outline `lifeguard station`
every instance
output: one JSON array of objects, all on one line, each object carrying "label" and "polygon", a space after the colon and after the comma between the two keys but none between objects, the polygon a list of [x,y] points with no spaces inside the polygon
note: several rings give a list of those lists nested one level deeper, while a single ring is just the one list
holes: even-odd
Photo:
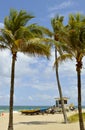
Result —
[{"label": "lifeguard station", "polygon": [[[63,97],[64,102],[64,106],[66,110],[66,111],[73,110],[71,111],[75,110],[74,104],[72,102],[69,106],[68,101],[69,98],[67,97]],[[58,111],[62,111],[62,107],[61,100],[60,98],[55,98],[55,107]]]},{"label": "lifeguard station", "polygon": [[[61,99],[59,98],[55,98],[55,106],[57,107],[61,107]],[[63,97],[64,102],[64,106],[67,107],[68,105],[68,99],[70,98],[66,97]]]}]

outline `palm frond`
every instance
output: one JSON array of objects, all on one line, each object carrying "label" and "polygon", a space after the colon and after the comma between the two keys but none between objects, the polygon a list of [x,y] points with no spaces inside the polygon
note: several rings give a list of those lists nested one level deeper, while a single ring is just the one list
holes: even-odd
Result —
[{"label": "palm frond", "polygon": [[34,55],[42,56],[46,56],[48,59],[50,55],[50,45],[41,44],[41,42],[40,41],[36,39],[36,41],[34,40],[26,42],[26,46],[22,46],[24,47],[20,49],[20,51],[28,55],[33,55],[36,56]]},{"label": "palm frond", "polygon": [[53,34],[49,29],[42,26],[39,26],[39,28],[42,32],[44,35],[51,37],[53,36]]},{"label": "palm frond", "polygon": [[26,42],[31,44],[32,43],[38,43],[45,44],[51,46],[56,45],[57,47],[61,45],[56,41],[53,39],[47,38],[41,37],[43,38],[36,37],[32,37],[34,38],[29,38]]},{"label": "palm frond", "polygon": [[29,25],[28,28],[28,30],[29,28],[31,32],[37,37],[37,36],[40,37],[38,36],[42,37],[43,35],[52,37],[53,34],[49,29],[42,26],[40,26],[36,24],[31,24],[33,25]]},{"label": "palm frond", "polygon": [[27,26],[27,22],[31,19],[35,17],[33,16],[32,15],[27,13],[27,12],[23,10],[19,11],[19,12],[13,9],[10,10],[10,14],[9,16],[5,18],[4,22],[5,26],[6,27],[2,30],[1,35],[4,38],[2,39],[1,39],[6,46],[9,47],[10,51],[15,53],[15,52],[17,53],[18,51],[21,52],[28,54],[36,55],[40,55],[45,56],[48,58],[50,55],[50,44],[48,43],[53,42],[53,41],[46,36],[52,36],[51,30],[50,32],[49,29],[39,26],[36,24],[34,24]]},{"label": "palm frond", "polygon": [[14,35],[15,39],[27,39],[28,40],[30,38],[34,38],[34,34],[26,27],[20,27],[15,33]]},{"label": "palm frond", "polygon": [[6,29],[11,30],[14,35],[14,32],[20,28],[21,26],[25,26],[30,19],[34,18],[35,17],[25,11],[23,10],[22,10],[19,12],[14,9],[12,9],[10,10],[10,14],[7,18],[6,16],[4,20],[5,28],[8,28]]},{"label": "palm frond", "polygon": [[63,25],[63,21],[64,17],[62,16],[56,15],[55,17],[51,19],[51,24],[54,32],[59,32],[60,29]]},{"label": "palm frond", "polygon": [[3,50],[8,48],[4,45],[1,45],[0,43],[0,50]]},{"label": "palm frond", "polygon": [[5,43],[6,41],[6,40],[1,34],[0,37],[0,41],[1,43]]},{"label": "palm frond", "polygon": [[8,36],[12,41],[14,38],[14,37],[11,31],[12,30],[2,29],[1,28],[1,33],[6,36]]},{"label": "palm frond", "polygon": [[0,41],[6,45],[10,47],[11,47],[14,42],[14,40],[15,40],[13,35],[12,34],[10,30],[5,29],[1,29]]},{"label": "palm frond", "polygon": [[72,60],[74,60],[72,58],[74,57],[70,54],[64,54],[62,55],[61,55],[55,60],[54,64],[54,68],[57,66],[55,65],[63,62],[69,59]]}]

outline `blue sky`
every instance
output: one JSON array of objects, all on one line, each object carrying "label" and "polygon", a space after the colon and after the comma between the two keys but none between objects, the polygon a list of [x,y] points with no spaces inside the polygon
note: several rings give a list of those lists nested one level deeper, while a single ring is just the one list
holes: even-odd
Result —
[{"label": "blue sky", "polygon": [[[15,80],[15,84],[14,103],[16,105],[54,105],[55,103],[54,97],[59,97],[56,80],[55,74],[55,70],[53,69],[54,57],[54,50],[52,50],[52,55],[49,61],[45,58],[35,57],[29,57],[23,54],[19,53],[18,54],[16,65]],[[62,15],[66,18],[64,22],[66,25],[68,17],[68,14],[80,12],[80,13],[85,14],[85,9],[84,4],[85,6],[85,1],[83,0],[84,1],[77,0],[77,2],[73,0],[29,0],[31,1],[25,0],[10,0],[4,1],[6,0],[1,0],[0,3],[0,27],[4,26],[3,25],[4,17],[8,15],[9,15],[10,8],[13,8],[19,10],[23,9],[24,10],[33,14],[36,17],[30,22],[33,23],[38,23],[38,24],[46,27],[52,30],[50,22],[51,18],[57,14]],[[69,103],[72,103],[77,104],[77,83],[76,78],[75,61],[71,62],[72,61],[68,61],[60,65],[59,70],[61,85],[62,85],[63,95],[69,97]],[[10,82],[11,59],[11,56],[9,51],[1,51],[0,54],[0,105],[8,105],[9,103]],[[82,72],[82,102],[84,106],[85,104],[85,70],[83,67]],[[83,65],[85,65],[85,59],[83,59]]]}]

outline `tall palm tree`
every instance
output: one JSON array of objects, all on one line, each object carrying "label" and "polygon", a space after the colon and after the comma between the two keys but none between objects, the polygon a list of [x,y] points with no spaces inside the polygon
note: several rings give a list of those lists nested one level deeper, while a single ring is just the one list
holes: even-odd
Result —
[{"label": "tall palm tree", "polygon": [[70,14],[68,24],[65,28],[66,29],[64,37],[61,39],[63,39],[62,42],[65,43],[63,47],[63,50],[67,52],[69,54],[76,59],[76,66],[77,76],[77,80],[78,96],[78,104],[79,120],[80,130],[84,130],[84,124],[82,114],[82,105],[81,101],[82,103],[81,87],[82,87],[81,84],[81,74],[82,64],[83,66],[82,60],[85,55],[85,16],[84,16],[80,14],[75,14],[77,15]]},{"label": "tall palm tree", "polygon": [[44,28],[45,27],[39,27],[39,26],[34,24],[28,25],[26,24],[33,18],[35,17],[30,14],[29,14],[25,11],[22,10],[20,11],[19,12],[13,9],[10,10],[10,15],[6,17],[5,16],[4,23],[4,29],[1,29],[0,37],[0,41],[1,45],[10,50],[12,55],[12,60],[11,75],[11,79],[10,94],[9,117],[9,121],[8,130],[13,130],[13,111],[14,93],[14,87],[15,69],[15,65],[17,58],[17,53],[20,52],[21,52],[28,55],[29,54],[33,55],[46,56],[48,59],[50,55],[50,46],[47,44],[48,45],[44,44],[48,42],[48,41],[45,37],[44,39],[44,34],[46,34],[50,31],[49,30]]},{"label": "tall palm tree", "polygon": [[[60,41],[60,36],[59,36],[63,30],[64,26],[63,28],[63,16],[59,16],[61,17],[57,16],[55,17],[51,20],[51,22],[54,34],[54,40],[58,42]],[[62,110],[64,118],[64,122],[67,123],[67,119],[66,110],[65,110],[63,97],[62,90],[59,78],[58,64],[58,62],[57,61],[55,67],[56,71],[56,76],[58,87],[60,98],[61,100]],[[55,45],[55,61],[56,61],[58,60],[56,60],[58,56],[57,55],[58,48],[56,47],[59,47]]]}]

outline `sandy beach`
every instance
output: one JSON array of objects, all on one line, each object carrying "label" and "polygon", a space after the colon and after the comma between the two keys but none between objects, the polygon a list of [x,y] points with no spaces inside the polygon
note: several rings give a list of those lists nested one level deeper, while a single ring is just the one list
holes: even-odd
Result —
[{"label": "sandy beach", "polygon": [[[61,114],[52,114],[36,115],[22,115],[19,111],[18,113],[14,113],[14,130],[79,130],[79,125],[78,121],[77,123],[72,123],[64,124],[63,121],[63,115]],[[6,113],[2,116],[0,116],[0,130],[7,130],[8,124],[8,120],[9,116],[8,113]],[[68,116],[72,114],[74,114],[74,112],[68,112],[67,114]]]}]

